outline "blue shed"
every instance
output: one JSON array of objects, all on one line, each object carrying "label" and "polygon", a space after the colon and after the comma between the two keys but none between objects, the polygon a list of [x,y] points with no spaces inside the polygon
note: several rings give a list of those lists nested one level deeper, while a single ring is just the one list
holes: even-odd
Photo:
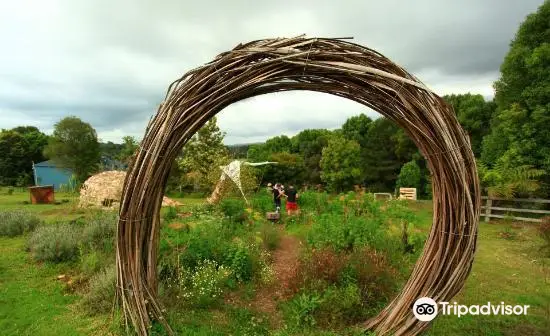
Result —
[{"label": "blue shed", "polygon": [[53,161],[45,161],[39,163],[33,164],[34,178],[35,185],[40,186],[53,185],[55,190],[58,190],[61,185],[67,185],[70,183],[72,172],[68,169],[57,167]]}]

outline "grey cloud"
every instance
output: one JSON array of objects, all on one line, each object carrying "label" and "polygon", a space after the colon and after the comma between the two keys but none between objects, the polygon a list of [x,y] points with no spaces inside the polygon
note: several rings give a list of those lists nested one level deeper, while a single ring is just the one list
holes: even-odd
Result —
[{"label": "grey cloud", "polygon": [[[189,70],[210,60],[216,55],[240,43],[259,38],[307,34],[311,36],[354,36],[356,42],[376,49],[420,77],[427,74],[429,84],[446,93],[451,90],[482,90],[486,96],[520,21],[541,4],[542,0],[513,0],[459,1],[425,0],[410,2],[390,0],[384,2],[362,1],[256,1],[240,0],[223,2],[206,0],[191,2],[170,0],[159,3],[144,0],[92,1],[58,0],[54,11],[45,10],[39,20],[24,20],[25,11],[3,11],[0,4],[0,39],[11,41],[10,52],[0,55],[0,114],[12,113],[23,121],[35,119],[48,130],[64,115],[77,115],[90,122],[103,135],[117,137],[118,132],[141,134],[140,125],[145,125],[163,97],[168,84]],[[363,112],[374,114],[362,107],[335,100],[308,99],[306,94],[287,99],[276,93],[277,98],[260,104],[247,102],[234,104],[220,114],[220,124],[228,132],[227,141],[264,138],[281,133],[294,133],[304,128],[338,127],[347,116]],[[283,101],[278,108],[271,108],[276,99]]]}]

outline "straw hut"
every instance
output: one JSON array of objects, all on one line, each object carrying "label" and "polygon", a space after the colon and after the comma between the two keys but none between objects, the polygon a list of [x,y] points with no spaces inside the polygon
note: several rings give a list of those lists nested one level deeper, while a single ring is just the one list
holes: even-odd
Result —
[{"label": "straw hut", "polygon": [[[106,171],[92,176],[85,181],[80,191],[79,207],[93,207],[109,209],[114,209],[119,207],[124,181],[127,173],[123,171]],[[162,206],[178,206],[182,204],[167,197],[163,198]]]}]

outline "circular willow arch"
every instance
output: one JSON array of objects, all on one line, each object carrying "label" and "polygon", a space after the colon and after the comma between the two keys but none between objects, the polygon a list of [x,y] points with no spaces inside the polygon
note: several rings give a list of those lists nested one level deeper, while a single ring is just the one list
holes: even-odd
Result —
[{"label": "circular willow arch", "polygon": [[373,330],[380,334],[415,335],[427,328],[429,322],[420,322],[413,316],[411,308],[416,299],[427,296],[437,301],[449,300],[461,289],[471,269],[475,251],[480,210],[480,191],[475,162],[468,138],[460,126],[452,109],[444,101],[408,72],[374,50],[339,39],[299,37],[293,38],[260,40],[238,45],[232,50],[221,54],[208,64],[190,71],[170,85],[164,101],[149,124],[134,161],[127,174],[122,195],[117,234],[117,286],[127,324],[131,323],[139,335],[146,335],[153,320],[159,321],[172,334],[157,296],[157,261],[161,203],[171,164],[187,141],[202,125],[228,105],[247,98],[273,92],[293,90],[305,90],[323,92],[353,100],[373,109],[402,127],[418,147],[427,160],[432,177],[434,214],[432,227],[422,254],[401,293],[377,316],[364,323],[365,329]]}]

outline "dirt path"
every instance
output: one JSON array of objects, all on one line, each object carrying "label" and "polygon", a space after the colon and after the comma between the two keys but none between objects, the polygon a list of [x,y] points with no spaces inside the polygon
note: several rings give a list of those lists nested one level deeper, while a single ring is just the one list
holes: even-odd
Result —
[{"label": "dirt path", "polygon": [[287,298],[289,283],[293,276],[298,265],[298,260],[300,253],[300,247],[301,243],[297,237],[286,234],[282,228],[281,230],[282,236],[278,247],[273,253],[273,262],[272,266],[275,277],[275,279],[271,285],[262,287],[256,292],[256,296],[251,303],[251,307],[260,312],[265,313],[269,316],[272,322],[276,326],[280,326],[282,319],[281,313],[277,309],[277,305],[280,300]]}]

